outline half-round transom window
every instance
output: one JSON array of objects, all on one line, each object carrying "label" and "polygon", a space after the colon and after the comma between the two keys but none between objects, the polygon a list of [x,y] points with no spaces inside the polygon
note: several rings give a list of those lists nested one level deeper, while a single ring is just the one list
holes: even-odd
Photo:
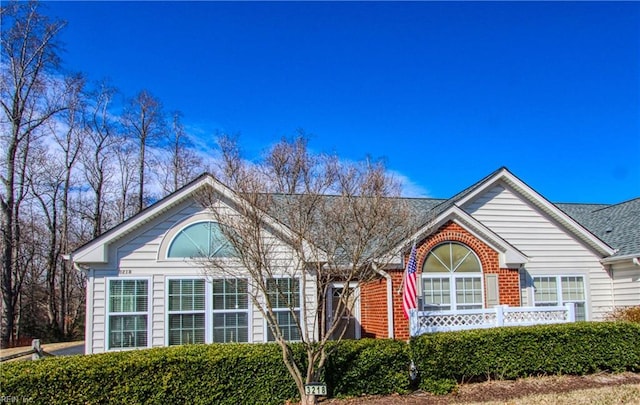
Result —
[{"label": "half-round transom window", "polygon": [[463,310],[478,309],[483,307],[482,279],[480,262],[472,250],[463,244],[455,242],[444,242],[430,251],[423,266],[422,281],[422,310],[431,311]]},{"label": "half-round transom window", "polygon": [[191,258],[200,257],[210,258],[217,257],[230,257],[237,256],[232,246],[221,230],[221,225],[215,222],[199,222],[190,225],[178,232],[169,247],[167,257],[172,258],[183,258],[187,257]]},{"label": "half-round transom window", "polygon": [[423,268],[423,272],[430,273],[455,273],[481,272],[481,266],[479,261],[473,251],[463,244],[452,242],[448,242],[440,245],[431,250],[426,259]]}]

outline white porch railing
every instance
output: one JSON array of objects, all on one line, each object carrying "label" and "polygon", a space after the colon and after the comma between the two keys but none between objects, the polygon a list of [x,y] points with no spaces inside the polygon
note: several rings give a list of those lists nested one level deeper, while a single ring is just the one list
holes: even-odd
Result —
[{"label": "white porch railing", "polygon": [[509,326],[518,326],[575,322],[575,303],[568,303],[563,306],[543,307],[512,307],[501,305],[486,309],[449,311],[423,311],[411,310],[409,322],[411,336],[416,336],[427,333],[447,331],[452,331]]}]

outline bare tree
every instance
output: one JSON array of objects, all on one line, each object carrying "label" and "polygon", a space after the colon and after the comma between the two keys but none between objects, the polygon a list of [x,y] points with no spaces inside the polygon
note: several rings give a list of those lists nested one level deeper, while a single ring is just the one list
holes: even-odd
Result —
[{"label": "bare tree", "polygon": [[126,136],[136,141],[138,149],[137,174],[138,193],[137,198],[137,208],[136,212],[140,212],[145,206],[145,170],[148,163],[147,148],[164,135],[165,129],[165,122],[164,115],[160,101],[152,95],[147,90],[143,90],[135,97],[131,100],[122,117],[122,121]]},{"label": "bare tree", "polygon": [[19,266],[20,234],[20,206],[28,190],[24,169],[30,157],[29,143],[33,141],[38,129],[53,116],[66,108],[56,91],[55,78],[49,73],[58,68],[59,62],[55,38],[65,24],[60,21],[52,21],[38,13],[38,6],[36,2],[22,3],[12,2],[2,6],[1,11],[2,26],[0,48],[2,62],[0,91],[2,112],[2,141],[6,148],[2,163],[2,178],[3,188],[0,200],[0,211],[2,227],[1,257],[2,267],[2,326],[0,334],[0,344],[6,346],[12,338],[15,324],[15,310],[25,269]]},{"label": "bare tree", "polygon": [[163,146],[163,157],[156,165],[159,180],[165,194],[172,193],[190,181],[204,171],[203,161],[194,150],[194,146],[187,134],[181,119],[183,115],[179,112],[174,112],[170,134],[166,142]]},{"label": "bare tree", "polygon": [[114,123],[109,111],[117,90],[103,81],[97,87],[89,96],[92,105],[87,108],[85,120],[85,130],[86,134],[82,159],[84,176],[93,194],[90,208],[83,216],[90,219],[92,226],[92,236],[97,237],[102,233],[105,223],[105,206],[107,202],[107,191],[111,178],[110,161],[116,142]]},{"label": "bare tree", "polygon": [[114,150],[117,161],[117,172],[118,176],[116,188],[117,189],[116,204],[118,210],[117,215],[117,221],[122,222],[137,213],[139,208],[138,199],[135,194],[136,180],[136,172],[138,168],[136,158],[135,145],[129,139],[125,139],[116,146]]},{"label": "bare tree", "polygon": [[71,338],[73,320],[70,316],[73,297],[73,274],[70,265],[62,259],[62,255],[70,250],[70,195],[73,188],[77,185],[72,177],[82,149],[83,133],[83,101],[82,90],[85,82],[79,75],[66,78],[66,86],[71,90],[65,96],[66,110],[60,113],[57,120],[48,123],[51,142],[32,159],[30,172],[30,184],[33,196],[39,203],[42,214],[42,222],[48,231],[48,243],[44,249],[47,292],[47,309],[49,330],[57,340]]},{"label": "bare tree", "polygon": [[[200,199],[207,208],[236,253],[234,266],[229,258],[211,257],[206,261],[205,270],[209,275],[248,278],[251,299],[267,321],[270,338],[280,344],[284,362],[296,384],[303,403],[315,403],[315,396],[305,394],[305,384],[318,380],[326,361],[331,340],[340,341],[345,335],[348,324],[340,320],[353,309],[355,289],[344,288],[330,318],[326,312],[326,297],[333,283],[365,282],[379,276],[377,270],[384,268],[393,257],[389,254],[401,238],[409,234],[413,223],[408,206],[399,197],[399,186],[387,173],[382,163],[367,161],[348,164],[341,163],[334,157],[309,153],[306,136],[302,134],[293,140],[284,139],[272,148],[260,162],[250,163],[242,159],[236,142],[227,138],[221,140],[222,166],[219,176],[232,191],[202,193]],[[296,360],[290,345],[289,340],[301,340],[306,350],[306,368]]]}]

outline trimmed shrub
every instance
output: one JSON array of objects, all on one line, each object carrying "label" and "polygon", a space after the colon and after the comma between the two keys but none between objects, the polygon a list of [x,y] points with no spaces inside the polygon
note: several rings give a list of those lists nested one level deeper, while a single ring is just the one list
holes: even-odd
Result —
[{"label": "trimmed shrub", "polygon": [[[452,391],[459,382],[492,378],[503,379],[550,374],[584,374],[602,371],[640,371],[640,324],[626,322],[595,322],[429,334],[412,339],[409,345],[404,341],[364,339],[331,344],[323,378],[332,396],[356,396],[367,394],[405,393],[410,390],[409,365],[412,358],[420,374],[420,389],[442,394]],[[0,369],[0,397],[20,398],[35,404],[127,404],[134,403],[157,404],[173,403],[260,404],[278,404],[299,397],[295,385],[283,363],[280,347],[275,344],[212,344],[150,349],[84,356],[58,357],[29,362],[4,363]],[[299,365],[305,367],[306,354],[301,344],[294,344],[292,348]]]},{"label": "trimmed shrub", "polygon": [[[81,356],[50,358],[32,362],[17,362],[3,365],[0,374],[0,389],[3,396],[33,399],[33,403],[84,404],[110,403],[119,404],[146,403],[155,404],[179,403],[202,404],[208,403],[225,404],[252,403],[279,404],[298,395],[295,385],[282,361],[280,347],[274,344],[251,345],[241,344],[193,345]],[[304,358],[300,346],[294,346],[296,355]]]},{"label": "trimmed shrub", "polygon": [[411,340],[411,352],[422,379],[421,388],[428,389],[438,382],[454,380],[459,382],[492,379],[512,379],[520,377],[555,374],[575,374],[579,375],[601,371],[640,371],[640,325],[620,322],[582,322],[578,323],[538,326],[500,328],[459,332],[438,333],[419,336]]},{"label": "trimmed shrub", "polygon": [[[174,403],[259,404],[281,404],[289,399],[295,399],[299,396],[294,383],[283,363],[280,346],[273,344],[214,344],[210,345],[192,345],[80,356],[49,358],[33,362],[7,363],[0,371],[0,395],[30,399],[35,403],[45,402],[49,404],[94,404],[107,402],[117,404],[143,403],[158,404]],[[346,341],[330,345],[331,355],[328,360],[325,379],[332,394],[339,396],[352,396],[364,394],[384,394],[407,391],[409,382],[408,374],[409,356],[408,344],[401,341],[370,340]],[[304,347],[294,343],[293,348],[299,364],[306,367]]]},{"label": "trimmed shrub", "polygon": [[328,358],[325,370],[325,380],[332,396],[357,396],[365,394],[372,395],[381,395],[393,393],[405,393],[409,391],[409,368],[410,362],[408,345],[404,341],[364,339],[360,340],[343,340],[336,349],[335,345],[327,347],[329,351],[335,350]]}]

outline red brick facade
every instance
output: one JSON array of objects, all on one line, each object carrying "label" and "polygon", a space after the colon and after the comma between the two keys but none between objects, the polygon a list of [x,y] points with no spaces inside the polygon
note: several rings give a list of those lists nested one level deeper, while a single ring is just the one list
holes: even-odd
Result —
[{"label": "red brick facade", "polygon": [[[499,300],[500,304],[514,306],[520,306],[520,285],[518,269],[500,268],[498,253],[455,222],[449,221],[428,237],[420,242],[417,249],[418,273],[420,275],[425,258],[430,250],[442,242],[453,241],[463,243],[474,251],[480,261],[484,274],[498,274]],[[361,285],[361,315],[362,337],[384,338],[388,336],[387,324],[386,279],[379,280]],[[409,339],[408,321],[404,318],[402,308],[402,297],[400,289],[403,275],[403,268],[387,272],[392,276],[393,290],[394,334],[396,339]]]},{"label": "red brick facade", "polygon": [[388,338],[387,290],[387,282],[385,278],[380,279],[364,284],[360,286],[360,292],[361,338]]}]

